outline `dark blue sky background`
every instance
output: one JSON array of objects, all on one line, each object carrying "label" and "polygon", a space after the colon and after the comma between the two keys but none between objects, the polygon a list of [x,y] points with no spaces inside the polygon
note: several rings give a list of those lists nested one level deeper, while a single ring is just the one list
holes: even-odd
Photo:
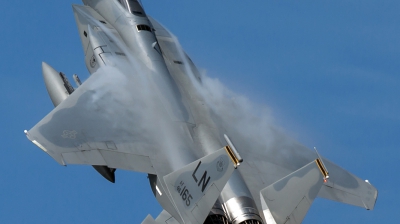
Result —
[{"label": "dark blue sky background", "polygon": [[[270,108],[276,121],[289,135],[310,148],[317,146],[321,154],[360,177],[368,180],[380,190],[375,210],[371,211],[322,199],[316,199],[303,223],[394,223],[400,205],[399,184],[400,106],[399,101],[400,71],[400,1],[225,1],[177,1],[142,0],[146,11],[173,32],[196,64],[210,76],[217,78],[232,90]],[[83,4],[76,0],[43,0],[39,1],[3,1],[0,17],[0,48],[2,52],[0,63],[2,93],[0,97],[1,112],[0,121],[1,158],[0,169],[0,223],[140,223],[149,212],[155,217],[162,210],[152,195],[146,175],[117,170],[116,184],[109,183],[88,166],[74,166],[62,167],[26,139],[23,130],[31,128],[53,108],[44,85],[41,70],[41,62],[45,61],[69,76],[77,72],[83,80],[88,74],[84,64],[83,52],[72,11],[71,4]]]}]

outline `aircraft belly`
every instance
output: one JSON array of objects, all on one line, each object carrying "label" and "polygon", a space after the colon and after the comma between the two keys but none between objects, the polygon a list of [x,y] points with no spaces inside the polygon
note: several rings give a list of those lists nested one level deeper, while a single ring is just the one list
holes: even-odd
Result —
[{"label": "aircraft belly", "polygon": [[152,73],[152,80],[155,85],[154,91],[157,93],[160,98],[162,103],[170,116],[171,119],[175,121],[180,121],[190,123],[194,123],[192,116],[189,110],[185,106],[183,97],[177,86],[175,82],[171,76],[168,70],[166,69],[164,61],[152,61],[151,67],[154,69]]}]

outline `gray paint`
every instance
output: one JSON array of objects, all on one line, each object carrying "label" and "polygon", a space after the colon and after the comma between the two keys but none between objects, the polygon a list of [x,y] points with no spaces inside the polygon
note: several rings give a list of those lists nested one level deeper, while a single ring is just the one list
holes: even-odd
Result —
[{"label": "gray paint", "polygon": [[[255,202],[258,211],[262,211],[260,191],[304,166],[317,157],[314,153],[296,142],[288,141],[279,131],[271,129],[269,133],[263,133],[269,140],[265,145],[253,139],[260,135],[243,135],[232,124],[235,120],[215,108],[209,106],[207,98],[199,91],[204,85],[202,78],[193,62],[181,49],[174,36],[153,19],[128,13],[117,1],[107,0],[84,0],[85,6],[74,5],[73,9],[85,55],[85,62],[92,76],[68,97],[57,99],[57,107],[27,133],[27,137],[39,146],[59,163],[102,165],[110,167],[148,173],[157,175],[157,184],[164,197],[156,197],[167,212],[177,219],[181,220],[172,196],[167,193],[169,188],[163,177],[179,170],[196,160],[212,154],[226,144],[223,134],[227,134],[244,160],[239,169],[234,171],[221,193],[206,200],[218,200],[223,203],[235,198],[246,197]],[[322,186],[318,196],[372,209],[377,198],[377,191],[374,187],[327,160],[323,159],[330,172],[330,180]],[[139,23],[155,28],[155,32],[139,31],[135,28]],[[59,85],[59,81],[49,80],[46,86],[52,87]],[[285,189],[290,181],[283,181],[278,184],[280,189]],[[143,91],[139,91],[139,84],[148,87]],[[46,75],[55,73],[46,68]],[[161,48],[162,56],[157,48],[157,42]],[[56,91],[51,90],[49,94],[54,95]],[[91,60],[96,57],[96,64]],[[132,69],[127,72],[126,66]]]}]

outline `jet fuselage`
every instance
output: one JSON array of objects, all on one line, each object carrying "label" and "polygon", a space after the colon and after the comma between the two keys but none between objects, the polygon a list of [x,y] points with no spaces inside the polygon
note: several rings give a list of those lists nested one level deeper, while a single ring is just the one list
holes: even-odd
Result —
[{"label": "jet fuselage", "polygon": [[[154,29],[146,14],[140,3],[134,0],[127,1],[123,0],[119,1],[107,0],[84,0],[85,5],[89,6],[94,9],[103,16],[107,23],[111,24],[119,34],[127,47],[127,51],[151,71],[154,82],[160,92],[161,101],[168,101],[174,108],[171,114],[171,119],[179,121],[189,129],[193,139],[198,141],[198,149],[197,156],[201,157],[214,152],[226,144],[220,135],[208,108],[204,107],[204,100],[195,87],[196,78],[169,72],[168,67],[164,59],[157,40],[154,34]],[[216,205],[216,210],[225,210],[228,214],[231,223],[240,223],[247,220],[255,220],[261,222],[262,220],[258,212],[254,201],[240,173],[235,170],[222,192],[219,201]],[[178,158],[181,164],[186,164],[194,160],[190,156]],[[196,100],[190,100],[183,102],[179,101],[185,93],[187,99],[196,96]],[[192,63],[187,58],[183,63]],[[167,209],[166,210],[172,214],[177,213]],[[176,83],[186,83],[186,85],[180,85]],[[159,200],[162,205],[166,203]]]}]

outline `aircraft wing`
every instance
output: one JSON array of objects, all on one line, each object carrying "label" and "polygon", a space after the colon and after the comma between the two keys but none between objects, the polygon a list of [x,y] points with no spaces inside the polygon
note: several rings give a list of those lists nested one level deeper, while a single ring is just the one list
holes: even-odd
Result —
[{"label": "aircraft wing", "polygon": [[[74,5],[73,7],[80,35],[85,53],[86,63],[89,70],[94,73],[66,99],[31,129],[25,133],[31,141],[62,165],[71,164],[81,164],[105,166],[112,168],[129,170],[164,176],[184,165],[189,161],[194,161],[197,157],[193,156],[193,146],[188,141],[189,131],[184,128],[187,123],[186,118],[190,121],[190,116],[186,116],[180,111],[176,112],[176,108],[167,104],[177,101],[182,104],[182,99],[171,99],[161,95],[157,92],[161,87],[151,78],[156,76],[138,59],[131,55],[134,64],[127,60],[128,56],[115,43],[123,44],[118,34],[99,14],[89,7]],[[98,45],[110,52],[99,54],[98,61],[104,60],[104,65],[91,67],[93,51],[90,51],[89,40],[94,46]],[[187,158],[182,164],[176,159],[176,155]],[[158,173],[154,168],[158,166]],[[174,138],[181,140],[176,142]]]},{"label": "aircraft wing", "polygon": [[[270,136],[264,136],[267,134],[259,133],[255,136],[245,136],[233,128],[220,128],[220,134],[228,134],[243,157],[244,160],[239,171],[244,179],[260,211],[262,210],[260,196],[260,191],[271,185],[283,177],[287,176],[306,165],[318,157],[315,152],[294,141],[288,141],[284,138],[283,134],[275,130],[271,130]],[[373,209],[377,198],[377,189],[368,182],[359,178],[328,160],[324,159],[325,164],[330,173],[329,181],[323,184],[317,196],[328,199],[361,207],[368,209]],[[186,57],[191,71],[187,76],[198,74],[197,69],[186,55],[179,52],[177,48],[179,44],[172,34],[154,19],[149,18],[156,30],[156,35],[162,49],[166,61],[172,62],[167,64],[171,74],[186,72],[182,67],[182,57]],[[258,144],[258,139],[271,139],[265,144]],[[188,82],[181,84],[188,85]],[[224,120],[222,118],[214,120]]]},{"label": "aircraft wing", "polygon": [[30,140],[62,165],[73,164],[103,165],[113,168],[123,169],[155,174],[149,155],[155,154],[158,148],[149,137],[145,130],[141,129],[139,114],[135,113],[140,106],[135,99],[135,92],[131,90],[129,85],[132,81],[121,73],[114,73],[112,78],[107,78],[107,72],[94,74],[78,88],[71,95],[26,133]]},{"label": "aircraft wing", "polygon": [[[66,99],[30,130],[25,133],[31,141],[61,164],[77,164],[100,165],[118,169],[123,169],[159,175],[160,179],[164,180],[157,187],[159,195],[167,195],[168,201],[172,206],[163,207],[181,223],[203,223],[222,190],[239,163],[235,153],[227,146],[196,160],[196,156],[188,157],[194,151],[189,144],[184,145],[185,137],[180,135],[178,140],[164,131],[179,133],[183,126],[169,118],[162,106],[154,110],[135,88],[135,76],[105,67],[104,71],[95,73]],[[161,136],[167,136],[172,138],[165,139]],[[155,103],[149,99],[150,104]],[[167,141],[172,141],[171,146]]]}]

